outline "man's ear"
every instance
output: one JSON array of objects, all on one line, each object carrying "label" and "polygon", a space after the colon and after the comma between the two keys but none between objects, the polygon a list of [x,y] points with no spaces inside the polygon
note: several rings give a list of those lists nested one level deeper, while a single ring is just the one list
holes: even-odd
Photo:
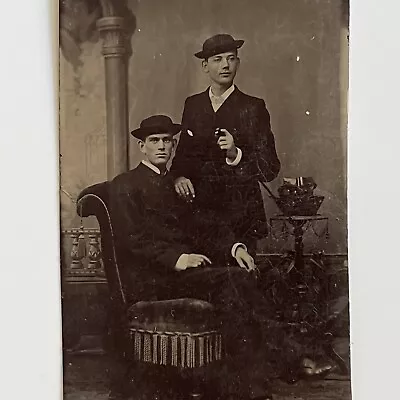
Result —
[{"label": "man's ear", "polygon": [[139,148],[142,153],[145,154],[144,146],[145,144],[143,140],[138,140]]},{"label": "man's ear", "polygon": [[208,73],[208,60],[206,59],[205,58],[202,62],[202,68],[205,73]]}]

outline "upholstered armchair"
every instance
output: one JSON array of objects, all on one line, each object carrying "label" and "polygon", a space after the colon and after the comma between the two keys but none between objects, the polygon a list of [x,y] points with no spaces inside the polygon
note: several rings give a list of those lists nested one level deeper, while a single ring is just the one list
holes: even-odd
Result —
[{"label": "upholstered armchair", "polygon": [[[96,216],[100,227],[102,258],[109,289],[111,322],[110,330],[114,345],[113,349],[129,363],[133,374],[138,363],[146,363],[174,369],[178,371],[187,370],[193,371],[206,368],[210,364],[220,361],[224,354],[222,338],[218,329],[214,314],[214,308],[212,304],[198,299],[183,298],[160,301],[143,301],[139,298],[135,298],[135,293],[127,293],[127,286],[124,281],[119,264],[121,256],[114,244],[114,231],[119,228],[114,226],[108,207],[108,181],[88,187],[79,194],[77,205],[77,212],[82,217]],[[132,268],[135,268],[135,260],[132,260]],[[142,284],[138,281],[138,287]]]}]

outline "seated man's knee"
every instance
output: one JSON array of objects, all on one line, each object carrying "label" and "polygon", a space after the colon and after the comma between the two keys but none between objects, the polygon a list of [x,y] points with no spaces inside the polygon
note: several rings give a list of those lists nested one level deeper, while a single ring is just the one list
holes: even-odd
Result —
[{"label": "seated man's knee", "polygon": [[227,279],[232,282],[235,282],[235,284],[243,286],[254,286],[256,282],[253,275],[243,268],[239,267],[232,267],[227,269]]}]

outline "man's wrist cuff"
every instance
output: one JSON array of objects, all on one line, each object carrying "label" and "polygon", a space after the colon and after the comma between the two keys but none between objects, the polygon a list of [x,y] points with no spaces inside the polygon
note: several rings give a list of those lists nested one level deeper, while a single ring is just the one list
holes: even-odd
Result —
[{"label": "man's wrist cuff", "polygon": [[231,166],[235,166],[238,165],[241,160],[242,156],[242,151],[241,149],[237,147],[237,154],[236,158],[232,161],[230,161],[227,157],[226,159],[226,163]]},{"label": "man's wrist cuff", "polygon": [[237,242],[239,243],[235,243],[232,247],[231,252],[232,257],[236,258],[236,252],[239,247],[243,248],[246,252],[247,250],[247,248],[245,244],[241,243]]}]

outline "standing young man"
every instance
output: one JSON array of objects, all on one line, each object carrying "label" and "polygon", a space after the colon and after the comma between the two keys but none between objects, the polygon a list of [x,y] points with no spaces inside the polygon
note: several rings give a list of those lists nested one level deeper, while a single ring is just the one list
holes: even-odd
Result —
[{"label": "standing young man", "polygon": [[229,34],[218,34],[204,41],[202,50],[194,55],[202,60],[203,71],[210,77],[210,85],[205,91],[190,97],[186,100],[182,119],[183,131],[171,169],[175,179],[175,189],[180,196],[193,202],[196,207],[211,218],[219,218],[224,221],[228,221],[232,229],[250,245],[250,249],[254,250],[256,240],[266,235],[266,221],[262,198],[258,181],[272,181],[280,172],[280,162],[276,153],[274,136],[271,129],[270,116],[263,100],[243,93],[233,83],[240,64],[238,50],[243,44],[244,40],[236,40]]}]

